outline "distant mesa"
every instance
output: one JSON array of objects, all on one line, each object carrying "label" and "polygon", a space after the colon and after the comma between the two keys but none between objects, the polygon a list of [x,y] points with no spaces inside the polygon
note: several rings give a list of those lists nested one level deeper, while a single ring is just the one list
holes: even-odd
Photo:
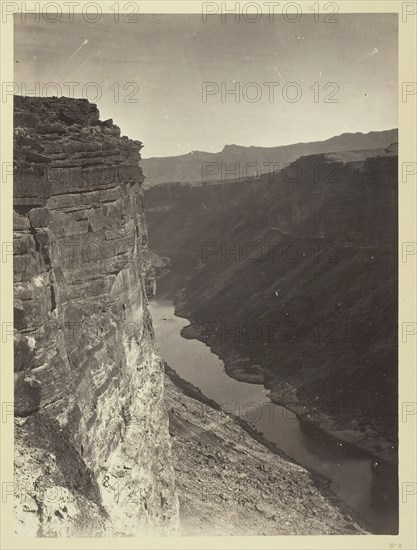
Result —
[{"label": "distant mesa", "polygon": [[[233,144],[225,145],[221,152],[214,153],[195,150],[189,153],[170,157],[154,157],[142,160],[142,166],[146,179],[145,187],[172,182],[197,184],[228,180],[244,179],[251,165],[250,171],[256,169],[257,175],[264,173],[278,170],[301,157],[315,154],[332,153],[344,153],[348,151],[354,151],[358,153],[362,151],[379,150],[378,154],[394,154],[394,147],[398,145],[398,129],[391,129],[382,131],[373,131],[365,134],[360,132],[342,134],[323,141],[301,143],[272,147],[245,146]],[[242,174],[235,174],[237,169]]]}]

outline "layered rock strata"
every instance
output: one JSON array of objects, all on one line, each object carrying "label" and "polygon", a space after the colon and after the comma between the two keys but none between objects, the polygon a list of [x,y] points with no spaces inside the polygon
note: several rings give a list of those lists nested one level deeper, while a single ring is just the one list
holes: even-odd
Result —
[{"label": "layered rock strata", "polygon": [[177,529],[178,507],[171,464],[168,422],[163,400],[163,367],[157,355],[152,325],[148,311],[146,291],[153,288],[141,187],[144,177],[139,166],[141,143],[121,136],[119,128],[110,120],[100,122],[98,108],[86,100],[15,97],[14,176],[14,269],[15,377],[15,481],[18,488],[15,503],[18,534],[45,536],[162,534],[173,532]]}]

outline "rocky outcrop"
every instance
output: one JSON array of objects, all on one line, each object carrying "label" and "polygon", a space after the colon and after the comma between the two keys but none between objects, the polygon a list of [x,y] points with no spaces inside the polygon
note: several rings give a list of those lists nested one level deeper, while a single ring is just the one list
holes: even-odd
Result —
[{"label": "rocky outcrop", "polygon": [[144,177],[139,166],[141,143],[120,136],[120,129],[110,121],[100,121],[97,108],[84,99],[15,97],[14,255],[15,391],[15,473],[18,486],[24,485],[24,497],[16,496],[17,534],[49,536],[113,534],[132,535],[148,532],[163,534],[176,530],[178,513],[170,455],[168,420],[163,403],[163,367],[156,353],[153,329],[147,307],[146,290],[152,291],[154,285],[149,253],[141,187]]}]

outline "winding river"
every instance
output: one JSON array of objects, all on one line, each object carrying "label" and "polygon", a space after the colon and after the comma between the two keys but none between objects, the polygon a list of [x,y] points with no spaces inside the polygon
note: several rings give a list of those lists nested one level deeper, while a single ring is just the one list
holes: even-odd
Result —
[{"label": "winding river", "polygon": [[397,531],[396,508],[396,499],[397,485],[395,469],[387,465],[381,465],[363,452],[345,446],[341,443],[327,437],[309,433],[304,430],[294,414],[286,408],[273,404],[268,397],[268,391],[261,385],[237,381],[226,374],[223,361],[211,351],[207,345],[197,340],[184,339],[181,335],[181,330],[189,324],[188,320],[175,315],[175,308],[171,301],[154,299],[150,301],[149,307],[161,356],[178,375],[200,389],[205,395],[218,403],[226,410],[234,412],[244,419],[268,440],[276,444],[281,450],[301,464],[313,469],[331,480],[331,485],[336,495],[367,520],[368,529],[372,532],[380,534],[393,534]]}]

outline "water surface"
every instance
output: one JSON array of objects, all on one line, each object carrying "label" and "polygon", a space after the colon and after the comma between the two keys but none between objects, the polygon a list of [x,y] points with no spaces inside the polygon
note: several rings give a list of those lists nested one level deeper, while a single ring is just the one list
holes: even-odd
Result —
[{"label": "water surface", "polygon": [[222,406],[224,410],[232,411],[248,421],[250,425],[263,434],[264,438],[276,444],[280,449],[300,463],[328,477],[332,482],[331,486],[336,494],[369,521],[369,529],[377,533],[396,533],[396,473],[393,467],[376,462],[360,450],[350,448],[322,434],[306,432],[292,412],[281,406],[273,404],[268,397],[268,392],[261,384],[252,384],[238,381],[228,376],[224,369],[224,363],[203,341],[186,339],[181,336],[181,330],[189,324],[189,320],[175,316],[175,309],[172,301],[153,299],[149,305],[160,353],[167,363],[181,377],[200,389],[207,397],[212,399]]}]

